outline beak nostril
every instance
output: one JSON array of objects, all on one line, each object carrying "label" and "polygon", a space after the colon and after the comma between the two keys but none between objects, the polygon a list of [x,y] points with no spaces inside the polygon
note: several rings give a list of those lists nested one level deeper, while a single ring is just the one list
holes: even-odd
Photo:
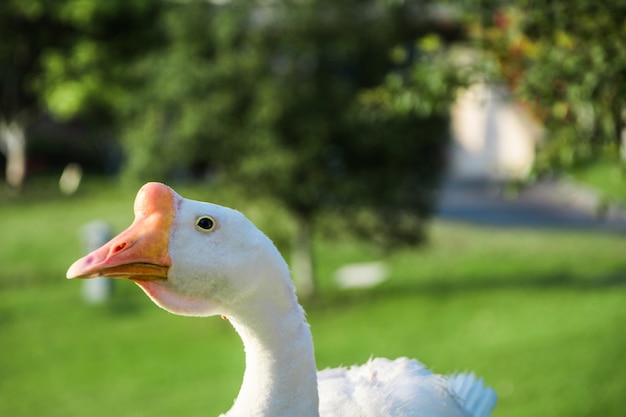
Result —
[{"label": "beak nostril", "polygon": [[122,242],[114,246],[111,252],[114,253],[116,253],[122,251],[126,246],[126,242]]}]

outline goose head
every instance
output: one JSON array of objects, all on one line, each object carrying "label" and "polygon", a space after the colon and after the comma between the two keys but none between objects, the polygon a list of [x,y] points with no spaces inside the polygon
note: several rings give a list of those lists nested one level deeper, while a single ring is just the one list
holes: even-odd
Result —
[{"label": "goose head", "polygon": [[193,316],[234,315],[247,309],[258,300],[279,305],[288,303],[293,289],[286,264],[271,241],[238,211],[217,205],[186,199],[164,184],[148,183],[139,190],[134,205],[135,220],[129,227],[100,248],[76,261],[67,271],[67,278],[88,278],[100,276],[133,280],[160,307],[175,314]]}]

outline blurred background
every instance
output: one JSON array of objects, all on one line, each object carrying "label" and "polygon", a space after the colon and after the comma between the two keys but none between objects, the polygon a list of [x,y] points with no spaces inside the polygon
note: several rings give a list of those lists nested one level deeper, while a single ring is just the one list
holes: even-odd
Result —
[{"label": "blurred background", "polygon": [[2,0],[0,8],[0,258],[0,416],[218,415],[229,408],[241,382],[244,354],[235,332],[222,320],[180,318],[160,311],[131,282],[65,282],[65,271],[73,261],[130,225],[135,191],[146,181],[165,181],[186,197],[239,208],[273,239],[289,263],[313,331],[319,368],[365,362],[370,356],[414,356],[438,373],[473,370],[499,393],[495,416],[623,416],[626,381],[626,240],[626,163],[626,5],[610,1],[444,0],[212,0]]}]

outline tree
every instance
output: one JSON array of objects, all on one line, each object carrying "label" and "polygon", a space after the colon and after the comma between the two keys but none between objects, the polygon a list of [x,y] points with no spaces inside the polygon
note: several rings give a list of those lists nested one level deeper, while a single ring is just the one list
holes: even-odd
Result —
[{"label": "tree", "polygon": [[605,155],[618,156],[626,123],[626,57],[625,28],[626,4],[622,2],[598,2],[591,0],[558,0],[549,2],[534,0],[518,0],[511,2],[492,1],[468,2],[471,15],[469,27],[478,47],[495,58],[501,70],[500,77],[546,127],[547,136],[541,146],[537,166],[538,171],[568,168],[585,161]]},{"label": "tree", "polygon": [[148,0],[115,0],[104,2],[93,0],[5,0],[0,3],[0,114],[0,149],[7,158],[6,180],[13,188],[20,189],[26,170],[26,140],[30,126],[46,111],[64,120],[79,114],[93,122],[110,122],[129,91],[124,67],[133,61],[133,57],[149,48],[157,37],[150,22],[159,9],[161,3]]},{"label": "tree", "polygon": [[297,224],[292,263],[300,295],[310,295],[314,289],[310,242],[313,228],[321,225],[327,213],[341,213],[349,229],[382,245],[419,242],[423,238],[422,225],[432,210],[434,189],[445,165],[443,155],[447,140],[447,99],[416,91],[404,98],[395,97],[407,77],[415,84],[426,85],[431,73],[408,70],[427,51],[414,45],[415,31],[403,10],[386,2],[317,0],[306,2],[279,1],[268,3],[238,1],[219,6],[198,2],[170,5],[161,22],[167,41],[164,49],[148,56],[136,74],[146,82],[141,94],[137,94],[124,142],[129,156],[126,172],[142,179],[166,177],[178,169],[202,162],[256,192],[276,198],[286,206]]},{"label": "tree", "polygon": [[25,129],[36,113],[36,95],[30,87],[32,74],[39,69],[39,59],[42,49],[54,45],[62,35],[63,29],[54,32],[56,36],[48,36],[47,30],[53,23],[46,27],[41,4],[35,1],[5,1],[0,4],[0,66],[0,151],[6,155],[6,183],[19,191],[25,175],[26,159],[26,148]]}]

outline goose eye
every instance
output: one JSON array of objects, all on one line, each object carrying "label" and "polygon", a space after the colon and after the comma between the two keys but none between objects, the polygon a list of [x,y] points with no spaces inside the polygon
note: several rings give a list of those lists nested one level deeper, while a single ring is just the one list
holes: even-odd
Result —
[{"label": "goose eye", "polygon": [[215,222],[213,218],[209,216],[202,216],[198,218],[196,222],[196,226],[199,230],[204,231],[209,231],[213,230],[215,226]]}]

